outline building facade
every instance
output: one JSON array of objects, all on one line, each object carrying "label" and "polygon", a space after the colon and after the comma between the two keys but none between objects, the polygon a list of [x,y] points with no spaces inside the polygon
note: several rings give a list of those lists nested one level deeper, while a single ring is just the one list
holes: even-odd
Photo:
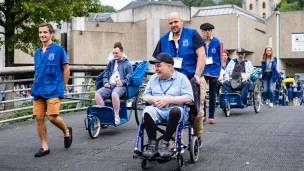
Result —
[{"label": "building facade", "polygon": [[243,0],[243,9],[247,10],[248,11],[266,19],[271,16],[274,12],[277,6],[281,1],[282,0]]},{"label": "building facade", "polygon": [[[236,56],[235,51],[239,46],[247,50],[246,58],[252,61],[254,66],[260,67],[264,48],[268,45],[272,46],[276,56],[280,57],[280,69],[286,72],[286,76],[292,76],[296,73],[304,73],[303,67],[298,67],[304,64],[304,53],[300,50],[292,50],[293,41],[292,36],[300,36],[304,32],[302,18],[304,15],[304,11],[284,12],[280,14],[279,25],[277,30],[277,16],[273,13],[267,20],[260,16],[233,5],[227,5],[198,8],[189,7],[181,3],[173,4],[177,1],[165,2],[142,1],[138,4],[139,1],[133,1],[123,9],[110,15],[96,15],[86,18],[75,18],[68,24],[67,39],[67,49],[69,56],[71,65],[106,65],[108,56],[112,49],[114,42],[120,41],[124,47],[124,51],[130,60],[148,60],[152,58],[152,54],[160,37],[169,30],[167,19],[168,14],[174,11],[180,13],[184,21],[184,26],[195,28],[201,35],[200,25],[205,22],[210,22],[215,26],[214,35],[220,39],[224,44],[224,48],[230,51],[232,59]],[[32,64],[33,58],[29,55],[15,55],[15,60],[19,64]],[[277,52],[277,40],[280,41],[278,55]],[[280,31],[279,40],[276,35],[278,29]],[[296,42],[297,49],[300,45],[300,40]]]}]

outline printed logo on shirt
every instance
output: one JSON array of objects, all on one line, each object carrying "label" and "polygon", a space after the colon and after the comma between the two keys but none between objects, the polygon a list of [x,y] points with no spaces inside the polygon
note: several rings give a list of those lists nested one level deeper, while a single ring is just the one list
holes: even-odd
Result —
[{"label": "printed logo on shirt", "polygon": [[54,61],[54,54],[52,53],[50,54],[49,55],[48,59],[52,61],[53,59]]},{"label": "printed logo on shirt", "polygon": [[189,45],[189,43],[187,39],[185,40],[183,40],[183,45],[184,47]]},{"label": "printed logo on shirt", "polygon": [[213,47],[211,53],[214,54],[216,53],[216,49],[214,48]]}]

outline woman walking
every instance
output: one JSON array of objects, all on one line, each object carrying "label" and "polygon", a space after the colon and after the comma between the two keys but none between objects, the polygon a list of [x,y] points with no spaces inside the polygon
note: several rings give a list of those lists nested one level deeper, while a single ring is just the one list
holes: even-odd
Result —
[{"label": "woman walking", "polygon": [[277,58],[273,56],[272,48],[270,47],[266,47],[261,61],[262,67],[262,76],[264,92],[265,95],[267,100],[266,105],[269,105],[269,107],[273,107],[274,97],[274,85],[277,79],[278,79],[277,64]]}]

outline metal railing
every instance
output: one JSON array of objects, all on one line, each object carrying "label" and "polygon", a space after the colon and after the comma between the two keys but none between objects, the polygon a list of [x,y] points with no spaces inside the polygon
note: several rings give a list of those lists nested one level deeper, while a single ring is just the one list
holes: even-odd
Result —
[{"label": "metal railing", "polygon": [[[12,88],[12,84],[33,83],[34,79],[33,78],[23,79],[13,79],[9,80],[7,76],[11,74],[12,75],[18,75],[26,73],[34,73],[33,67],[15,67],[18,69],[8,68],[0,68],[0,124],[8,122],[32,118],[32,112],[27,112],[31,114],[23,116],[17,116],[19,111],[19,113],[33,108],[32,104],[33,98],[32,96],[24,97],[20,96],[26,92],[24,91],[30,91],[31,88],[27,88],[9,89],[7,88],[10,83]],[[78,83],[74,84],[69,84],[68,87],[71,87],[75,91],[66,93],[65,96],[70,97],[74,97],[80,99],[89,99],[93,100],[95,89],[94,79],[97,76],[91,76],[92,71],[98,72],[102,72],[105,67],[89,66],[71,66],[70,68],[71,72],[80,72],[85,73],[86,76],[70,76],[70,79],[82,79],[81,84]],[[61,107],[65,105],[74,104],[72,108],[66,107],[60,110],[60,112],[69,112],[83,110],[87,109],[88,105],[84,100],[80,100],[64,99],[61,103]],[[12,115],[15,117],[7,119],[3,119],[5,114],[7,116]],[[3,98],[3,96],[6,96],[9,95],[13,98],[7,99]],[[146,72],[146,75],[150,75],[154,73],[151,72]],[[7,108],[10,105],[14,107]],[[76,89],[81,90],[76,92]]]},{"label": "metal railing", "polygon": [[[0,106],[2,106],[2,110],[0,107],[0,116],[3,116],[5,114],[15,114],[20,111],[28,110],[33,108],[32,104],[33,97],[31,96],[26,97],[22,97],[22,95],[25,91],[29,91],[32,89],[30,88],[20,88],[18,89],[14,89],[10,90],[6,89],[2,90],[0,88],[0,94],[3,95],[12,94],[14,99],[4,100],[0,99]],[[84,79],[84,83],[82,84],[72,84],[67,86],[73,88],[78,87],[83,91],[75,92],[69,92],[65,93],[66,98],[67,97],[76,97],[84,99],[84,98],[88,98],[92,99],[88,95],[95,93],[95,84],[92,83],[91,80],[97,76],[71,76],[70,79]],[[87,105],[83,105],[83,100],[73,100],[69,99],[71,100],[63,101],[61,103],[62,105],[69,104],[75,104],[76,102],[76,107],[65,109],[61,109],[60,112],[69,112],[74,111],[83,110],[87,108]],[[7,80],[2,80],[2,85],[18,83],[21,84],[25,82],[29,82],[33,83],[34,79],[32,77],[31,79],[27,79]],[[0,120],[0,123],[10,122],[13,121],[31,118],[33,116],[31,115],[28,115],[24,116],[16,117],[8,119]],[[14,107],[9,109],[5,109],[7,104],[13,104]],[[23,103],[24,104],[28,105],[22,107]],[[89,90],[93,90],[94,87],[94,92]]]}]

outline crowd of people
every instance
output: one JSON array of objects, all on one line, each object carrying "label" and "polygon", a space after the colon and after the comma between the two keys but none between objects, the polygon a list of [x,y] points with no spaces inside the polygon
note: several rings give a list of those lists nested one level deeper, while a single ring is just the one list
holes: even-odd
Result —
[{"label": "crowd of people", "polygon": [[[19,97],[27,98],[31,97],[30,88],[31,88],[31,84],[21,84],[20,86],[18,82],[16,85],[14,85],[15,98],[16,97],[20,98]],[[17,90],[24,90],[22,91],[15,91]]]},{"label": "crowd of people", "polygon": [[[207,121],[206,111],[204,104],[207,88],[209,89],[209,112],[208,119],[210,124],[215,124],[216,95],[219,90],[218,81],[223,82],[224,90],[229,92],[236,88],[241,90],[242,107],[247,107],[247,100],[253,66],[250,60],[246,59],[246,50],[242,48],[237,49],[237,58],[231,59],[228,51],[223,49],[223,45],[218,37],[213,36],[212,32],[215,27],[210,23],[203,23],[200,27],[201,35],[193,28],[184,27],[182,18],[179,13],[173,12],[168,17],[168,25],[170,30],[161,37],[152,55],[154,59],[149,62],[155,66],[155,74],[150,77],[148,84],[143,95],[143,101],[151,105],[143,110],[144,127],[149,139],[147,147],[143,152],[143,156],[152,157],[158,154],[162,157],[169,157],[169,141],[173,134],[178,123],[182,119],[182,104],[195,103],[195,110],[192,118],[194,133],[198,138],[200,144],[203,131],[203,122]],[[35,53],[35,79],[31,93],[34,98],[33,107],[33,115],[37,121],[37,129],[41,142],[41,147],[34,157],[41,157],[50,153],[46,137],[46,127],[44,119],[46,117],[55,125],[62,130],[64,137],[64,147],[69,148],[72,143],[72,128],[67,126],[59,114],[61,100],[67,88],[67,84],[70,74],[68,60],[65,50],[60,46],[52,42],[51,38],[54,34],[54,28],[49,24],[40,24],[39,29],[39,36],[42,46]],[[120,123],[119,113],[120,107],[120,99],[126,92],[126,86],[130,81],[133,69],[124,52],[124,48],[120,42],[116,42],[113,47],[112,54],[102,77],[103,83],[101,88],[96,91],[95,96],[97,107],[105,106],[104,100],[111,98],[113,105],[116,126]],[[273,54],[272,47],[266,47],[261,59],[263,88],[264,98],[269,107],[273,107],[275,102],[274,86],[279,77],[277,69],[277,59]],[[157,143],[155,125],[160,122],[167,122],[167,127],[161,142]],[[300,91],[298,82],[289,85],[296,103],[302,102]],[[240,84],[234,82],[235,78]]]}]

